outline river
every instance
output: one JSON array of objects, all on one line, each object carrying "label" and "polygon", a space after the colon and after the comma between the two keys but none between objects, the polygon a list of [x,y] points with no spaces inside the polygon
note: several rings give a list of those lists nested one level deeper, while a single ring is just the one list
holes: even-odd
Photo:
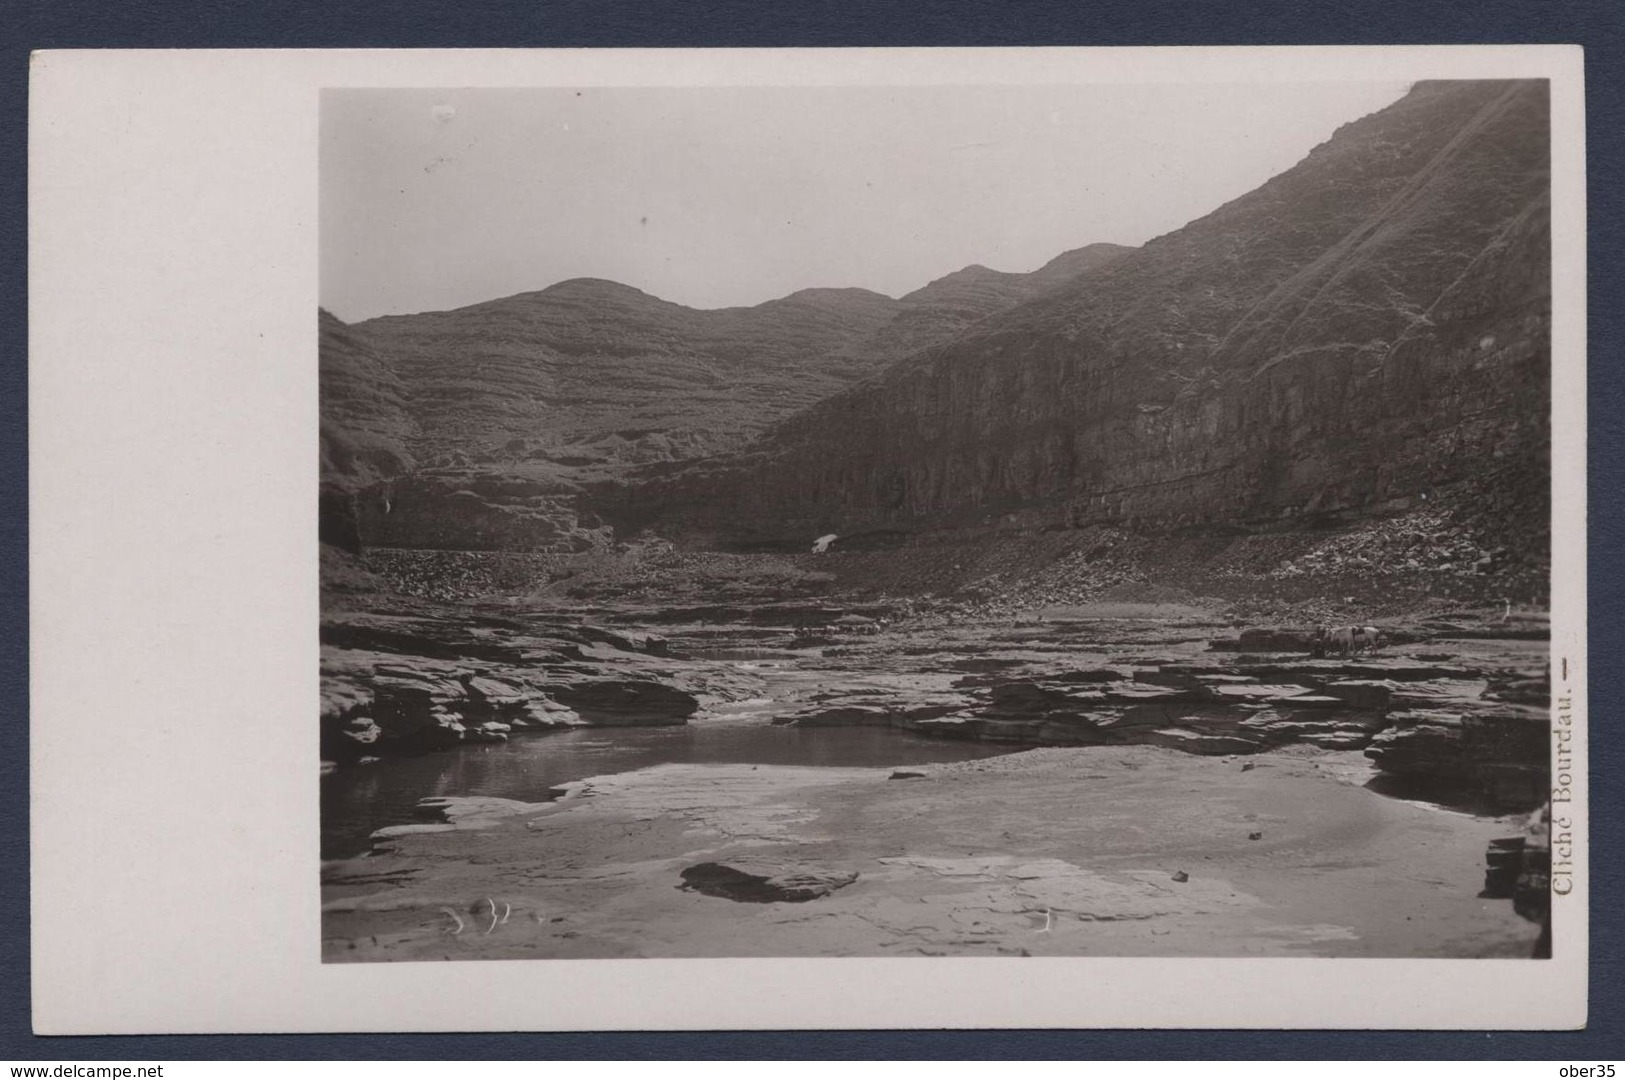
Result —
[{"label": "river", "polygon": [[415,821],[414,808],[420,799],[433,796],[490,796],[533,802],[547,802],[558,785],[594,776],[625,772],[665,763],[896,767],[976,759],[1009,752],[1013,747],[930,738],[888,728],[803,728],[772,725],[758,719],[733,719],[664,727],[583,728],[564,732],[517,735],[505,743],[469,745],[411,757],[392,758],[338,770],[322,777],[322,858],[348,858],[368,850],[370,834],[378,828]]}]

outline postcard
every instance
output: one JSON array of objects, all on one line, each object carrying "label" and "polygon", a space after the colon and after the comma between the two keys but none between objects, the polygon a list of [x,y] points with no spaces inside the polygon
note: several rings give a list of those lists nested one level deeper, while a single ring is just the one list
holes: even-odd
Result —
[{"label": "postcard", "polygon": [[987,1027],[1567,1028],[1584,1025],[1587,958],[1584,155],[1580,50],[1549,47],[622,51],[40,52],[33,60],[30,129],[33,1000],[39,1033]]}]

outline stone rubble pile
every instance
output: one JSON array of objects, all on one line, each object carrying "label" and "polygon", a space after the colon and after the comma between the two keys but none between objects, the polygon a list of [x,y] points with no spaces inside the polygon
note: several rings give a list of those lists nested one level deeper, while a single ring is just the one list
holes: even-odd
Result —
[{"label": "stone rubble pile", "polygon": [[1481,547],[1444,512],[1418,512],[1391,518],[1372,520],[1351,531],[1338,534],[1304,554],[1277,567],[1272,576],[1286,578],[1308,575],[1340,576],[1351,573],[1381,573],[1404,572],[1466,576],[1488,574],[1507,553],[1504,547]]},{"label": "stone rubble pile", "polygon": [[566,558],[560,555],[522,552],[387,548],[370,548],[363,557],[364,567],[402,595],[441,602],[456,602],[526,592],[546,583],[566,564]]}]

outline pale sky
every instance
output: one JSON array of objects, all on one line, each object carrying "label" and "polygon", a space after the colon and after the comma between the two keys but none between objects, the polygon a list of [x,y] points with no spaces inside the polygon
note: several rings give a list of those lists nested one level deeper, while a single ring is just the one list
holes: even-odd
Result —
[{"label": "pale sky", "polygon": [[972,262],[1007,271],[1031,271],[1063,251],[1100,241],[1134,245],[1181,227],[1295,164],[1341,124],[1384,107],[1404,94],[1406,83],[1331,82],[1299,85],[1122,85],[1005,87],[424,90],[330,90],[323,94],[321,165],[321,301],[342,320],[450,308],[539,289],[572,277],[604,277],[695,308],[756,304],[807,287],[859,286],[896,297]]}]

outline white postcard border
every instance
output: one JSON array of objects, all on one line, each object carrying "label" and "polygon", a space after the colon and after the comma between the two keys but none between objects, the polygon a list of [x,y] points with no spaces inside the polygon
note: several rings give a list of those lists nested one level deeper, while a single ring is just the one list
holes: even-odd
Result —
[{"label": "white postcard border", "polygon": [[[1582,59],[1574,46],[1402,48],[605,51],[64,51],[35,54],[30,99],[31,810],[34,1027],[41,1033],[1022,1027],[1566,1028],[1584,1024],[1586,984],[1585,247]],[[316,103],[322,87],[627,86],[1288,81],[1475,77],[1552,78],[1554,250],[1553,658],[1569,660],[1569,708],[1575,719],[1574,891],[1555,900],[1553,960],[1374,960],[1042,958],[516,961],[322,965],[319,952],[316,736]]]}]

